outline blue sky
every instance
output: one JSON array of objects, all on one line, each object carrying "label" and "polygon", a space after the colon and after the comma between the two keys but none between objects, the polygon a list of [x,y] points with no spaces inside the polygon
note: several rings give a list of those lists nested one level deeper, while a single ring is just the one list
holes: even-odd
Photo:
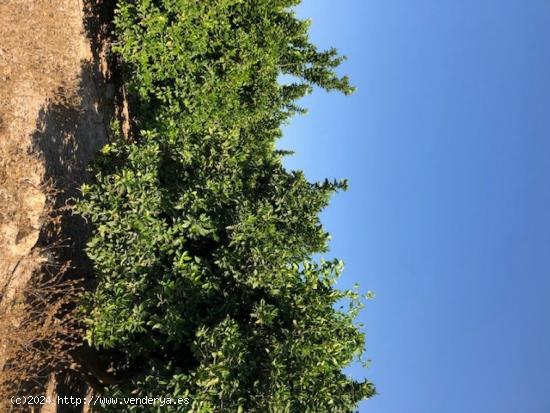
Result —
[{"label": "blue sky", "polygon": [[360,282],[364,291],[373,290],[377,295],[361,317],[367,326],[367,355],[374,362],[366,374],[378,387],[379,396],[361,405],[362,413],[550,413],[550,0],[305,0],[299,9],[300,15],[313,18],[312,39],[323,47],[335,46],[350,59],[341,67],[359,89],[352,98],[318,91],[303,101],[311,114],[293,119],[280,146],[298,151],[287,163],[289,167],[304,169],[309,179],[350,178],[350,191],[336,196],[322,219],[333,237],[331,254],[347,262],[342,287]]}]

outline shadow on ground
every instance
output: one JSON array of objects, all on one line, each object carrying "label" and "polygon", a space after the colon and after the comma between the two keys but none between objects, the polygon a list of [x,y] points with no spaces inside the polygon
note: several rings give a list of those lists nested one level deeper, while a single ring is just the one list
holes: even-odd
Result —
[{"label": "shadow on ground", "polygon": [[[64,275],[65,279],[82,280],[84,288],[91,288],[93,284],[92,268],[84,250],[89,231],[87,223],[81,218],[71,213],[71,206],[80,193],[79,189],[83,183],[90,179],[88,166],[97,152],[110,138],[109,126],[115,114],[115,103],[117,92],[117,77],[112,68],[114,63],[109,61],[108,40],[115,1],[87,0],[85,4],[85,26],[92,50],[93,61],[82,61],[78,89],[72,91],[61,86],[51,101],[47,102],[40,111],[35,132],[32,137],[32,145],[33,151],[43,163],[45,168],[45,178],[51,188],[50,204],[51,208],[51,218],[40,234],[38,245],[48,252],[50,265],[57,266],[71,262]],[[82,380],[81,375],[69,368],[60,373],[56,372],[56,395],[63,396],[85,397],[88,387]],[[83,412],[82,407],[63,406],[59,405],[56,412]]]}]

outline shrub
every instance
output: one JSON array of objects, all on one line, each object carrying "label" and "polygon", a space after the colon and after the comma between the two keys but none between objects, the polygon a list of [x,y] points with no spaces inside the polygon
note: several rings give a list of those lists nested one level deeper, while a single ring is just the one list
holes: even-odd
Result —
[{"label": "shrub", "polygon": [[[190,397],[193,406],[118,407],[112,411],[197,412],[351,412],[359,401],[374,394],[372,383],[355,381],[342,373],[342,369],[363,353],[364,335],[353,322],[361,303],[355,291],[339,291],[334,285],[343,265],[338,261],[316,262],[310,257],[327,250],[328,237],[318,218],[333,192],[346,187],[345,181],[309,183],[301,172],[285,170],[281,162],[285,153],[274,149],[283,122],[302,109],[295,103],[315,86],[349,93],[353,91],[346,78],[337,77],[335,70],[342,60],[335,50],[320,51],[308,41],[308,22],[297,19],[292,8],[298,0],[119,0],[115,20],[117,43],[115,49],[125,66],[129,89],[134,99],[135,126],[131,141],[120,139],[104,147],[95,167],[95,181],[81,188],[84,196],[78,206],[80,213],[95,225],[87,250],[94,263],[98,287],[85,297],[89,344],[102,351],[116,350],[118,370],[133,371],[129,380],[106,388],[105,393],[121,397],[126,395]],[[278,81],[281,75],[291,75],[295,83],[282,86]],[[352,307],[347,313],[334,309],[345,299]]]}]

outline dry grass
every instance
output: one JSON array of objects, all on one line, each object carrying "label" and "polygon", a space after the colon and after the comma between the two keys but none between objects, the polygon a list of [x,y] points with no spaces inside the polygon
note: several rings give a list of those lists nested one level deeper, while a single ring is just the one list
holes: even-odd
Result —
[{"label": "dry grass", "polygon": [[[74,244],[63,232],[64,220],[69,214],[58,204],[68,196],[59,191],[74,190],[82,178],[80,170],[104,139],[105,128],[102,124],[91,48],[84,32],[83,0],[0,0],[0,412],[10,411],[4,403],[7,396],[36,385],[43,386],[52,368],[67,364],[67,350],[73,346],[78,335],[72,312],[68,311],[78,291],[75,283],[64,277],[66,270],[70,273],[68,252],[63,252],[56,258],[44,248],[54,248],[50,243],[67,238]],[[57,177],[72,184],[56,185]]]},{"label": "dry grass", "polygon": [[80,0],[1,0],[0,5],[0,244],[0,286],[4,286],[14,270],[19,273],[12,280],[26,279],[16,270],[33,265],[29,261],[33,247],[38,239],[46,205],[46,195],[44,191],[44,165],[32,151],[31,136],[35,129],[39,111],[50,100],[59,99],[58,91],[75,89],[80,71],[82,49],[86,47],[83,40],[81,22],[82,16]]},{"label": "dry grass", "polygon": [[80,343],[81,335],[74,313],[74,301],[80,291],[75,282],[63,281],[63,271],[56,271],[57,275],[53,275],[27,284],[22,290],[17,292],[13,300],[7,305],[0,307],[0,345],[3,368],[0,377],[0,412],[25,411],[25,406],[18,409],[9,402],[9,397],[33,394],[42,394],[52,371],[70,363],[68,352]]}]

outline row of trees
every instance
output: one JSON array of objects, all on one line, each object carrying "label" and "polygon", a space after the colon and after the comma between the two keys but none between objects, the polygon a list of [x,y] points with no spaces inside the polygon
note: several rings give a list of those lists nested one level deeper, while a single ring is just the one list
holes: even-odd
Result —
[{"label": "row of trees", "polygon": [[[309,183],[301,172],[285,170],[282,163],[285,152],[277,151],[274,143],[281,135],[281,124],[302,109],[295,103],[315,86],[348,94],[353,91],[347,79],[334,73],[342,59],[335,50],[321,51],[308,40],[308,21],[298,20],[293,10],[299,0],[118,0],[115,22],[116,42],[114,49],[123,63],[133,104],[134,124],[130,140],[119,139],[104,147],[94,167],[95,181],[82,187],[83,197],[77,211],[94,225],[87,251],[95,266],[96,286],[83,300],[89,345],[109,356],[115,374],[126,379],[103,390],[110,396],[157,396],[190,397],[190,406],[106,407],[104,411],[315,413],[352,412],[360,400],[372,396],[375,388],[367,381],[356,381],[343,374],[342,369],[363,353],[365,337],[354,321],[362,301],[355,291],[341,291],[334,286],[343,266],[340,261],[314,261],[311,256],[327,251],[328,237],[318,217],[333,192],[347,187],[345,181]],[[278,81],[281,75],[290,75],[295,82],[283,85]],[[347,311],[336,310],[342,302],[350,306]]]}]

